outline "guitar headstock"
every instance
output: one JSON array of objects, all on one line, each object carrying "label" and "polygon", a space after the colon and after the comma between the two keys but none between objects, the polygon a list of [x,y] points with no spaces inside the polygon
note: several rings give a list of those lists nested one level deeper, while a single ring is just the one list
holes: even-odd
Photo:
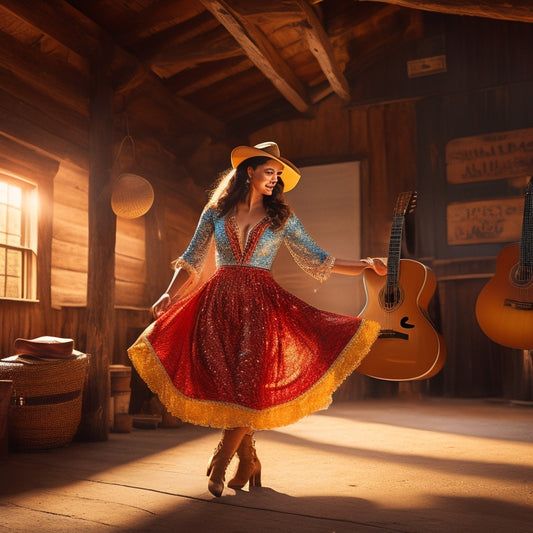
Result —
[{"label": "guitar headstock", "polygon": [[407,191],[399,194],[397,198],[393,213],[394,216],[404,216],[410,213],[415,209],[417,200],[417,191]]}]

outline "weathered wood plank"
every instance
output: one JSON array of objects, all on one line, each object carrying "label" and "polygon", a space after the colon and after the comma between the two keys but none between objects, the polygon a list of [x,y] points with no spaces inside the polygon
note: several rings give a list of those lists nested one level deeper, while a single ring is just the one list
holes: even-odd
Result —
[{"label": "weathered wood plank", "polygon": [[169,235],[166,231],[164,203],[168,199],[164,196],[159,194],[157,188],[153,208],[146,214],[146,243],[145,247],[146,253],[146,266],[147,298],[149,306],[155,302],[167,287],[170,280],[170,261],[167,256],[167,251],[171,244]]},{"label": "weathered wood plank", "polygon": [[200,0],[203,5],[219,20],[234,37],[259,70],[263,73],[292,105],[301,112],[309,110],[309,101],[304,87],[267,39],[254,25],[247,22],[245,18],[241,17],[223,0]]},{"label": "weathered wood plank", "polygon": [[241,57],[244,55],[242,50],[238,45],[233,37],[228,33],[226,29],[219,26],[208,32],[197,36],[182,44],[169,47],[159,52],[147,60],[153,70],[161,76],[166,78],[205,62],[213,62],[230,58]]},{"label": "weathered wood plank", "polygon": [[87,271],[82,272],[58,267],[52,267],[52,285],[55,295],[54,299],[55,303],[67,304],[72,305],[75,301],[77,305],[86,306],[87,278]]},{"label": "weathered wood plank", "polygon": [[[88,263],[87,244],[77,244],[58,240],[54,237],[52,241],[52,268],[57,268],[74,272],[79,272],[86,275],[88,270]],[[66,283],[66,280],[59,280],[62,286]],[[86,288],[83,288],[83,296],[85,299]]]},{"label": "weathered wood plank", "polygon": [[242,73],[251,68],[252,64],[248,57],[240,57],[223,60],[220,60],[211,65],[201,65],[201,67],[191,68],[167,79],[167,84],[171,90],[175,91],[179,96],[184,97],[197,91],[206,88],[216,83],[221,82],[228,77]]},{"label": "weathered wood plank", "polygon": [[59,159],[64,159],[73,163],[82,168],[88,168],[87,153],[87,149],[73,142],[65,136],[65,128],[53,123],[53,121],[48,121],[47,124],[53,126],[54,132],[48,130],[44,124],[38,124],[31,117],[31,113],[26,116],[21,116],[14,112],[12,107],[6,107],[2,96],[2,105],[0,105],[0,127],[2,132],[11,137],[18,139],[57,157]]},{"label": "weathered wood plank", "polygon": [[134,237],[122,234],[123,235],[117,234],[115,248],[115,253],[132,258],[141,259],[145,259],[145,242],[144,238],[140,240]]},{"label": "weathered wood plank", "polygon": [[63,102],[58,100],[60,93],[51,95],[40,87],[36,87],[28,82],[21,79],[5,69],[0,67],[0,86],[5,93],[11,95],[14,101],[23,103],[29,108],[35,110],[35,103],[38,102],[39,115],[43,115],[52,118],[71,133],[72,140],[77,139],[80,144],[86,146],[88,142],[88,126],[87,109],[82,112],[66,106]]},{"label": "weathered wood plank", "polygon": [[138,240],[144,242],[145,236],[145,217],[140,217],[133,219],[128,219],[120,217],[117,217],[117,238],[125,237]]},{"label": "weathered wood plank", "polygon": [[[58,227],[54,229],[54,235],[61,239],[60,234],[64,234],[67,241],[74,242],[86,241],[88,232],[88,223],[87,202],[72,204],[66,204],[56,200],[56,210],[58,212],[54,214],[54,221],[57,222]],[[69,230],[68,226],[75,228],[75,233]],[[79,237],[76,238],[76,232]]]},{"label": "weathered wood plank", "polygon": [[0,168],[19,176],[29,178],[53,178],[58,172],[58,162],[52,158],[38,152],[3,135],[0,135]]},{"label": "weathered wood plank", "polygon": [[31,85],[37,87],[43,92],[82,114],[87,114],[88,97],[87,86],[87,81],[79,71],[65,64],[59,64],[40,53],[26,46],[10,35],[0,32],[0,66],[13,73]]},{"label": "weathered wood plank", "polygon": [[[0,34],[0,65],[17,73],[33,85],[52,90],[51,95],[61,95],[60,100],[76,109],[87,111],[88,100],[87,83],[70,69],[55,64],[42,54],[31,52],[14,38],[5,34]],[[52,0],[49,5],[32,13],[34,3],[26,2],[9,2],[8,8],[18,16],[34,25],[58,41],[89,59],[94,55],[98,43],[104,36],[105,32],[90,19],[63,0]],[[145,82],[151,91],[160,94],[169,101],[171,110],[180,121],[184,120],[222,139],[226,134],[224,125],[213,117],[180,98],[175,98],[154,74],[127,51],[118,47],[115,51],[114,78],[115,84],[120,84],[122,91],[131,89]]]},{"label": "weathered wood plank", "polygon": [[146,263],[145,258],[137,258],[120,254],[116,254],[115,280],[146,284]]},{"label": "weathered wood plank", "polygon": [[92,56],[98,49],[98,30],[97,25],[78,11],[67,2],[60,0],[47,0],[46,2],[26,0],[1,0],[2,7],[55,39],[81,56],[88,57]]},{"label": "weathered wood plank", "polygon": [[491,18],[503,20],[529,22],[533,22],[533,5],[530,0],[517,0],[510,2],[503,0],[479,0],[475,1],[453,0],[354,0],[358,2],[376,2],[392,4],[410,8],[449,14]]},{"label": "weathered wood plank", "polygon": [[152,304],[147,302],[146,291],[146,284],[128,281],[116,280],[115,287],[116,285],[116,307],[124,307],[145,308]]}]

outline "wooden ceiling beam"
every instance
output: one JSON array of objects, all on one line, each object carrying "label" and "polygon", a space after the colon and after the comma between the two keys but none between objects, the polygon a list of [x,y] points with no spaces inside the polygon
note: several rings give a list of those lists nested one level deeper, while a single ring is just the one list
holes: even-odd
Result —
[{"label": "wooden ceiling beam", "polygon": [[194,18],[204,11],[202,6],[188,0],[161,0],[138,12],[133,15],[127,21],[121,21],[121,28],[117,32],[117,40],[124,46],[128,46],[136,42],[152,32],[153,29],[166,24],[171,20],[173,26],[187,20]]},{"label": "wooden ceiling beam", "polygon": [[309,109],[310,105],[306,91],[302,84],[265,36],[256,26],[250,23],[231,8],[225,0],[199,0],[232,35],[242,48],[246,54],[255,65],[271,82],[286,99],[297,109],[303,113]]},{"label": "wooden ceiling beam", "polygon": [[92,56],[98,48],[99,38],[98,26],[88,18],[84,16],[67,2],[63,0],[49,0],[45,1],[25,0],[0,0],[1,6],[17,17],[45,33],[79,55],[86,58]]},{"label": "wooden ceiling beam", "polygon": [[193,68],[202,63],[215,61],[242,56],[245,54],[225,28],[219,26],[214,29],[206,33],[197,36],[182,44],[166,48],[149,60],[148,63],[155,72],[165,78],[175,74],[188,68]]},{"label": "wooden ceiling beam", "polygon": [[270,0],[267,2],[262,2],[246,0],[231,0],[231,6],[241,16],[259,26],[263,24],[270,24],[275,23],[280,26],[290,25],[301,22],[304,17],[301,8],[296,5],[292,0]]},{"label": "wooden ceiling beam", "polygon": [[139,38],[128,47],[141,62],[148,60],[164,49],[184,43],[197,36],[220,26],[217,20],[213,18],[210,12],[203,10],[202,13],[182,23],[169,27],[151,35],[143,38]]},{"label": "wooden ceiling beam", "polygon": [[295,0],[297,4],[305,15],[305,19],[301,26],[303,32],[311,52],[315,57],[329,82],[334,92],[344,101],[349,101],[351,97],[349,85],[344,75],[335,58],[333,48],[328,36],[314,10],[306,0]]},{"label": "wooden ceiling beam", "polygon": [[253,67],[251,62],[248,57],[244,56],[239,58],[231,58],[215,62],[211,64],[203,64],[202,67],[194,68],[166,80],[166,85],[179,96],[185,97],[188,95],[220,82],[232,76],[248,70]]},{"label": "wooden ceiling beam", "polygon": [[399,6],[415,9],[442,13],[447,14],[472,16],[512,21],[526,22],[533,23],[533,2],[530,0],[478,0],[474,1],[464,0],[353,0],[356,2],[375,2],[393,4]]},{"label": "wooden ceiling beam", "polygon": [[[29,23],[47,35],[89,60],[97,50],[97,46],[105,32],[95,23],[64,0],[48,0],[44,2],[35,2],[31,0],[0,0],[0,4],[16,16]],[[135,80],[137,84],[148,82],[153,90],[160,92],[168,100],[170,107],[182,120],[193,123],[208,134],[220,138],[224,138],[226,134],[225,125],[214,117],[193,106],[184,100],[174,96],[148,67],[142,64],[131,54],[119,46],[115,46],[115,55],[114,70],[118,64],[120,71],[120,87],[122,91],[133,89],[136,85],[123,78],[130,73],[131,79]],[[47,78],[46,82],[51,87],[57,86],[58,76],[54,70],[52,75],[47,74],[38,63],[32,80],[37,86],[40,82],[38,78]],[[73,35],[78,31],[82,32],[80,36]],[[0,49],[6,48],[0,41]],[[17,45],[16,39],[10,39]],[[87,90],[80,90],[83,95]],[[86,44],[82,44],[84,40],[88,40]],[[61,17],[56,17],[59,12]]]},{"label": "wooden ceiling beam", "polygon": [[20,79],[32,87],[38,88],[42,92],[48,95],[69,108],[74,110],[83,115],[88,116],[88,100],[87,79],[83,78],[77,70],[64,65],[60,66],[57,62],[42,54],[37,50],[25,45],[10,35],[0,32],[0,66],[16,75]]}]

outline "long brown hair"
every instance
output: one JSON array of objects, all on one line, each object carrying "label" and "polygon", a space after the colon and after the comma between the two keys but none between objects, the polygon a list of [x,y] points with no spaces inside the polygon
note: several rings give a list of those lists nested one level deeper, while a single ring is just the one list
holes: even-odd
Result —
[{"label": "long brown hair", "polygon": [[[250,165],[254,170],[271,159],[265,156],[260,156],[247,159],[241,162],[236,169],[232,169],[228,171],[220,178],[211,195],[208,205],[216,208],[222,217],[230,212],[238,203],[244,201],[249,191],[250,187],[249,178],[247,173],[247,169]],[[284,197],[283,191],[284,185],[282,180],[279,176],[271,196],[263,195],[263,203],[266,211],[271,220],[271,228],[276,231],[282,228],[290,216],[292,211]]]}]

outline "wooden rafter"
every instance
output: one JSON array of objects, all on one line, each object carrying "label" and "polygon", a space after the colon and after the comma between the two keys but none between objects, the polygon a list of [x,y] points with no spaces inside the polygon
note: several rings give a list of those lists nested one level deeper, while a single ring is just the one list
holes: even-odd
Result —
[{"label": "wooden rafter", "polygon": [[376,2],[392,4],[409,8],[449,14],[482,17],[503,20],[527,22],[533,22],[533,2],[530,0],[478,0],[474,1],[464,0],[353,0],[357,2]]},{"label": "wooden rafter", "polygon": [[[31,2],[10,0],[2,0],[2,7],[8,10],[16,16],[24,20],[82,56],[90,59],[103,35],[103,30],[96,24],[63,0],[49,0],[35,3]],[[226,133],[224,124],[212,116],[199,109],[182,99],[171,94],[161,81],[147,66],[143,65],[131,54],[125,50],[116,46],[115,55],[118,64],[122,66],[122,73],[129,71],[132,77],[139,82],[149,80],[153,90],[161,92],[172,104],[173,109],[184,121],[193,123],[197,127],[201,128],[208,134],[222,139]],[[130,90],[135,86],[122,78],[120,82],[122,92],[126,86]],[[130,65],[130,69],[124,69],[123,65]],[[144,76],[139,74],[140,71],[147,74]],[[57,18],[57,12],[62,15]],[[35,8],[40,5],[42,9]]]},{"label": "wooden rafter", "polygon": [[345,101],[350,101],[350,92],[349,85],[334,56],[333,48],[327,34],[313,9],[306,0],[295,0],[297,4],[303,12],[305,16],[304,20],[301,26],[311,52],[317,60],[322,70],[326,76],[333,90],[339,97]]},{"label": "wooden rafter", "polygon": [[2,0],[1,4],[3,8],[56,40],[79,55],[86,58],[94,54],[98,48],[99,34],[99,28],[95,23],[80,13],[65,0],[50,0],[46,2],[38,2],[14,0]]},{"label": "wooden rafter", "polygon": [[203,10],[202,6],[194,4],[187,0],[162,0],[151,5],[143,10],[136,12],[127,21],[121,21],[121,27],[118,33],[118,40],[124,46],[128,46],[143,38],[150,29],[158,26],[167,21],[175,19],[180,19],[187,20],[200,14]]},{"label": "wooden rafter", "polygon": [[87,115],[88,93],[86,82],[76,69],[64,65],[60,66],[53,60],[26,46],[10,35],[0,32],[0,67],[17,75],[20,79],[24,80],[34,87],[38,87],[48,94],[53,94],[55,98],[59,100],[68,107],[82,114]]},{"label": "wooden rafter", "polygon": [[310,106],[304,86],[261,31],[254,25],[247,22],[246,18],[241,16],[230,7],[225,0],[199,0],[232,35],[242,48],[245,53],[255,65],[293,106],[301,112],[306,112]]},{"label": "wooden rafter", "polygon": [[139,38],[128,47],[140,61],[149,63],[158,53],[166,49],[175,47],[188,41],[215,28],[220,26],[217,20],[212,17],[211,13],[204,9],[201,14],[194,17],[184,22],[167,28],[153,34],[148,37]]},{"label": "wooden rafter", "polygon": [[154,56],[149,62],[152,68],[155,72],[163,77],[171,77],[164,74],[168,71],[173,75],[188,68],[192,68],[202,63],[237,57],[241,57],[244,55],[242,50],[228,32],[223,27],[219,26],[206,33],[197,36],[180,45],[166,48]]}]

